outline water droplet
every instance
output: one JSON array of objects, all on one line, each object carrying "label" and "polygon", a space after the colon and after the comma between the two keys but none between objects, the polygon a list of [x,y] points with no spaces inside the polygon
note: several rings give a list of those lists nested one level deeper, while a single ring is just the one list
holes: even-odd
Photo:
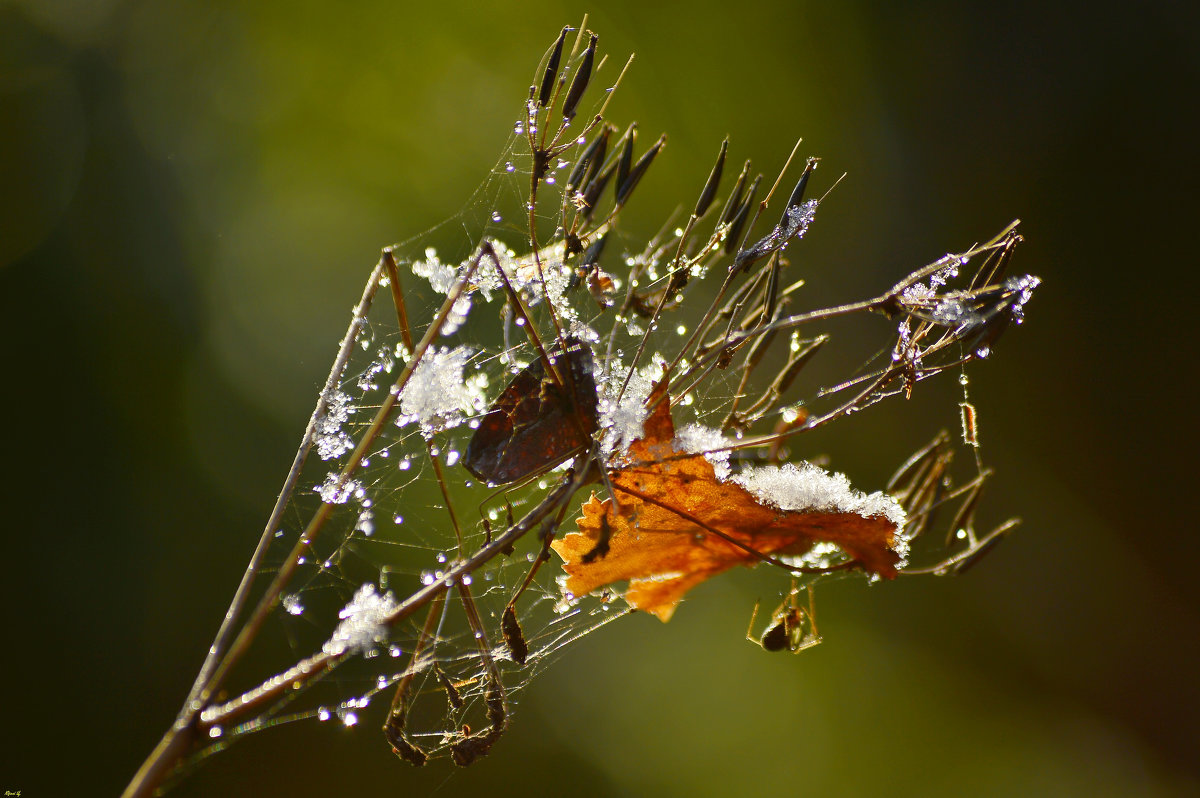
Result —
[{"label": "water droplet", "polygon": [[471,575],[468,574],[463,576],[461,581],[463,585],[469,585],[473,582]]},{"label": "water droplet", "polygon": [[456,464],[460,457],[460,453],[456,450],[449,450],[446,455],[446,463],[448,466],[452,466]]},{"label": "water droplet", "polygon": [[389,647],[389,655],[392,657],[397,658],[401,656],[403,652],[400,646],[394,644]]},{"label": "water droplet", "polygon": [[429,572],[423,572],[421,576],[421,580],[423,585],[427,586],[432,585],[435,580],[435,578],[433,574]]},{"label": "water droplet", "polygon": [[554,185],[557,181],[553,175],[550,175],[545,178],[545,183],[548,185]]},{"label": "water droplet", "polygon": [[491,216],[492,223],[499,223],[503,221],[502,215],[498,211],[494,211]]},{"label": "water droplet", "polygon": [[218,725],[214,725],[209,728],[208,735],[211,738],[220,738],[223,734],[223,728]]},{"label": "water droplet", "polygon": [[447,560],[447,555],[443,552],[439,552],[436,556],[437,562],[444,564]]},{"label": "water droplet", "polygon": [[347,712],[343,715],[342,720],[343,724],[347,727],[351,727],[357,724],[358,721],[357,714],[353,712]]},{"label": "water droplet", "polygon": [[404,521],[403,515],[395,514],[392,519],[394,524],[398,525],[402,524]]},{"label": "water droplet", "polygon": [[676,331],[678,335],[683,336],[687,334],[687,329],[685,325],[681,324],[677,326]]},{"label": "water droplet", "polygon": [[405,457],[400,461],[399,466],[400,470],[404,471],[409,470],[411,466],[411,462],[409,458]]},{"label": "water droplet", "polygon": [[510,162],[506,162],[504,166],[506,172],[510,173],[514,172],[515,168],[514,164]]},{"label": "water droplet", "polygon": [[327,708],[322,707],[317,711],[317,716],[320,721],[327,721],[331,716],[331,714]]}]

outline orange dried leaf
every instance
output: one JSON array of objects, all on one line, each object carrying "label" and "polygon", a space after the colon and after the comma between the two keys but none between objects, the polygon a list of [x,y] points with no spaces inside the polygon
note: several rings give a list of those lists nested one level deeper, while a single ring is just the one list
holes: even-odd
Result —
[{"label": "orange dried leaf", "polygon": [[[570,594],[582,595],[618,581],[629,581],[624,597],[631,606],[668,620],[684,594],[697,584],[736,565],[754,566],[766,556],[807,554],[819,541],[837,544],[864,570],[888,579],[896,575],[900,511],[867,515],[829,508],[781,510],[735,482],[720,480],[704,454],[689,454],[676,448],[674,427],[665,395],[645,423],[643,437],[630,445],[629,458],[635,465],[611,470],[608,476],[619,501],[618,511],[611,500],[599,501],[593,493],[576,522],[579,529],[551,543],[563,560],[568,577],[564,586]],[[607,526],[610,535],[607,554],[588,563],[586,559]],[[663,386],[657,387],[651,401],[662,394]]]}]

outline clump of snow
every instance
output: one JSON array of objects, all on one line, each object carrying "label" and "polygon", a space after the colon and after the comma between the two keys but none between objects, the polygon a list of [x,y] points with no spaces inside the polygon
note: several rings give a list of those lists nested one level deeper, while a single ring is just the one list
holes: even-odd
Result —
[{"label": "clump of snow", "polygon": [[486,377],[482,381],[475,375],[465,381],[462,372],[473,352],[467,347],[461,346],[452,349],[431,348],[417,366],[401,393],[399,425],[418,422],[425,438],[460,425],[468,412],[481,410],[487,405],[482,390],[486,385]]},{"label": "clump of snow", "polygon": [[411,267],[414,274],[427,279],[434,290],[442,294],[448,294],[457,279],[457,269],[453,266],[443,263],[439,258],[434,247],[425,248],[425,260],[414,262]]},{"label": "clump of snow", "polygon": [[321,497],[322,501],[329,504],[344,504],[353,496],[361,496],[365,492],[362,483],[354,479],[347,479],[343,481],[341,475],[335,472],[329,472],[321,485],[316,486],[316,490]]},{"label": "clump of snow", "polygon": [[692,454],[703,454],[713,467],[717,478],[723,481],[727,479],[731,473],[730,462],[731,451],[727,448],[731,442],[718,430],[696,423],[691,423],[677,430],[674,442],[675,449]]},{"label": "clump of snow", "polygon": [[351,397],[339,390],[333,388],[324,394],[325,406],[324,412],[315,422],[315,442],[318,454],[322,460],[334,459],[341,456],[353,446],[353,442],[341,427],[356,409],[352,403]]},{"label": "clump of snow", "polygon": [[894,498],[880,491],[868,494],[853,488],[845,474],[832,473],[806,462],[798,464],[788,463],[781,466],[766,466],[750,467],[733,477],[732,481],[747,489],[758,498],[782,510],[805,510],[852,513],[865,517],[883,516],[899,530],[903,528],[906,516],[902,507]]},{"label": "clump of snow", "polygon": [[339,613],[340,622],[330,639],[323,645],[322,651],[333,656],[349,653],[370,654],[377,644],[384,642],[388,636],[388,628],[385,623],[398,605],[390,592],[378,594],[374,585],[369,583],[361,586],[352,599]]},{"label": "clump of snow", "polygon": [[[439,293],[448,295],[459,279],[464,267],[450,265],[443,262],[438,258],[436,250],[431,247],[425,250],[425,260],[415,261],[411,266],[413,273],[428,280],[432,288]],[[441,336],[453,335],[466,320],[472,304],[470,296],[465,290],[455,301],[440,330]]]},{"label": "clump of snow", "polygon": [[659,354],[655,353],[648,364],[630,374],[628,384],[621,393],[628,372],[615,357],[607,369],[597,367],[596,372],[599,393],[598,410],[599,424],[604,434],[600,445],[606,462],[614,463],[622,458],[632,443],[644,436],[644,424],[648,414],[646,402],[656,381],[661,376],[666,360]]}]

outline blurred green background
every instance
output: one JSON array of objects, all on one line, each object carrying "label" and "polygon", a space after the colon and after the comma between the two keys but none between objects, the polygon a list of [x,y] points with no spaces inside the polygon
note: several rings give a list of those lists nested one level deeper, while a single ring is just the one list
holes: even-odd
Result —
[{"label": "blurred green background", "polygon": [[[798,134],[824,160],[820,186],[848,171],[804,242],[812,281],[840,300],[872,294],[909,269],[990,236],[1018,215],[1027,239],[1013,268],[1045,279],[1024,324],[972,373],[987,459],[999,472],[984,507],[1025,518],[1021,530],[964,579],[833,584],[818,595],[825,644],[799,657],[767,655],[741,639],[754,599],[779,589],[749,571],[698,589],[669,625],[638,616],[584,638],[522,694],[512,729],[489,758],[459,773],[443,762],[417,772],[391,756],[375,729],[294,724],[249,737],[202,767],[177,795],[762,795],[1181,795],[1200,791],[1198,523],[1185,499],[1196,492],[1195,331],[1197,163],[1194,111],[1200,85],[1200,23],[1194,3],[686,3],[520,4],[187,0],[0,0],[0,292],[7,451],[4,708],[0,786],[31,796],[117,793],[176,715],[272,504],[361,284],[382,245],[415,235],[457,212],[499,155],[544,48],[586,11],[614,65],[638,53],[609,115],[672,137],[626,221],[650,234],[673,206],[692,202],[722,136],[731,135],[731,154],[773,175]],[[881,406],[822,441],[861,487],[876,487],[904,454],[929,437],[957,399],[952,390],[942,405]]]}]

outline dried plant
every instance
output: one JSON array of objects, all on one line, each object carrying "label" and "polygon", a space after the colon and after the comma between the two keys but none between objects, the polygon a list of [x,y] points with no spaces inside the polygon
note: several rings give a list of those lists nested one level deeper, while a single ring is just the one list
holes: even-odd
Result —
[{"label": "dried plant", "polygon": [[[795,439],[951,370],[966,386],[966,365],[988,353],[1009,323],[1019,323],[1037,278],[1005,276],[1019,237],[1014,223],[986,242],[917,269],[870,298],[834,307],[803,309],[804,285],[790,261],[824,198],[807,198],[819,159],[809,157],[781,211],[770,211],[781,177],[767,193],[747,161],[725,191],[726,141],[682,224],[635,248],[618,233],[618,221],[666,143],[665,135],[640,152],[636,125],[619,132],[603,115],[623,72],[588,106],[589,87],[607,73],[594,35],[565,28],[542,60],[506,155],[462,221],[464,252],[444,256],[417,245],[387,247],[369,277],[280,496],[216,639],[175,724],[128,787],[127,796],[148,795],[203,757],[246,734],[283,721],[313,718],[355,725],[376,707],[393,753],[417,766],[441,754],[464,766],[491,750],[509,722],[509,697],[569,643],[636,609],[669,619],[687,589],[735,565],[766,565],[788,573],[792,588],[759,631],[755,606],[748,637],[768,651],[798,651],[818,642],[811,584],[832,574],[863,573],[873,579],[963,572],[1015,525],[1012,520],[984,534],[975,528],[975,509],[988,474],[978,454],[974,407],[963,396],[963,446],[973,449],[973,475],[958,487],[951,482],[952,438],[943,431],[902,465],[885,489],[868,495],[811,462],[791,460]],[[891,320],[876,356],[821,387],[806,385],[805,369],[830,339],[822,323],[870,314]],[[282,626],[299,658],[262,679],[246,673],[246,656],[268,626]],[[921,564],[918,542],[941,515],[943,534]],[[505,223],[515,193],[517,224]]]}]

